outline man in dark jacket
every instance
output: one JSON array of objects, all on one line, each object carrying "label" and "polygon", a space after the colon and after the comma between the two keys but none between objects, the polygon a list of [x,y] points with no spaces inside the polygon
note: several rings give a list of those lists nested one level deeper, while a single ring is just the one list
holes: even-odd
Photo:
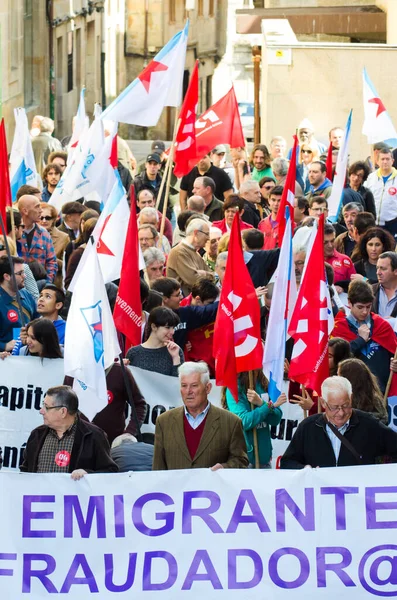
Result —
[{"label": "man in dark jacket", "polygon": [[351,466],[369,464],[375,464],[379,462],[397,462],[397,433],[383,424],[368,413],[352,408],[352,385],[346,378],[334,376],[327,379],[323,382],[321,391],[322,395],[321,402],[324,413],[314,415],[307,418],[299,425],[281,461],[281,469],[301,469],[307,467],[322,467]]},{"label": "man in dark jacket", "polygon": [[90,423],[82,421],[78,415],[78,397],[70,386],[58,386],[48,389],[40,412],[43,417],[44,425],[38,427],[32,431],[29,437],[24,454],[24,460],[20,468],[22,472],[45,473],[71,473],[71,477],[75,480],[81,479],[86,473],[101,472],[118,472],[118,467],[110,456],[110,448],[106,437],[102,430]]},{"label": "man in dark jacket", "polygon": [[[148,189],[152,191],[156,199],[159,193],[162,181],[162,176],[160,175],[161,163],[161,158],[157,153],[153,153],[147,156],[145,164],[145,170],[136,176],[133,181],[136,196],[141,189]],[[165,186],[164,186],[158,208],[162,214],[163,211],[165,194]],[[166,213],[167,218],[171,219],[172,215],[172,207],[168,201]]]}]

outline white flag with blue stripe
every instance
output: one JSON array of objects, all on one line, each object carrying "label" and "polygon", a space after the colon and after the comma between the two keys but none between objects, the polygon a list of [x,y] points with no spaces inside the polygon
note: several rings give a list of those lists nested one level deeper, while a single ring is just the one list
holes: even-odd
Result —
[{"label": "white flag with blue stripe", "polygon": [[348,155],[351,130],[352,110],[351,110],[348,117],[340,150],[338,154],[331,195],[328,199],[328,206],[329,220],[333,222],[337,220],[342,201],[344,187],[345,185],[346,176],[349,154]]},{"label": "white flag with blue stripe", "polygon": [[397,133],[392,121],[386,108],[378,94],[364,67],[363,72],[363,91],[364,113],[364,121],[362,129],[362,133],[367,136],[368,143],[372,144],[383,141],[391,147],[397,146]]},{"label": "white flag with blue stripe", "polygon": [[188,21],[183,30],[179,32],[169,41],[140,74],[111,104],[102,114],[102,119],[108,119],[119,122],[145,126],[156,126],[164,106],[180,106],[182,99],[182,89],[188,34]]},{"label": "white flag with blue stripe", "polygon": [[292,246],[292,229],[289,208],[286,206],[286,226],[281,247],[278,265],[276,273],[266,336],[263,364],[263,370],[269,382],[268,387],[268,393],[271,401],[275,402],[282,392],[284,373],[285,347],[287,336],[287,329],[295,304],[297,295]]},{"label": "white flag with blue stripe", "polygon": [[25,109],[20,107],[13,110],[16,124],[15,132],[10,157],[10,179],[12,198],[15,203],[17,190],[23,185],[28,184],[36,187],[39,183],[39,178],[37,173],[26,114]]}]

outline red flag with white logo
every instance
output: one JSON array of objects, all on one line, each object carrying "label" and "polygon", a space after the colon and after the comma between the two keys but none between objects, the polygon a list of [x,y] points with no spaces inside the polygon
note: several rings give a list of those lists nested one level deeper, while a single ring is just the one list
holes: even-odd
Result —
[{"label": "red flag with white logo", "polygon": [[237,102],[233,86],[229,92],[200,116],[195,125],[196,135],[196,155],[194,159],[189,162],[190,169],[194,167],[198,161],[211,151],[217,144],[228,144],[233,148],[246,146]]},{"label": "red flag with white logo", "polygon": [[286,226],[285,208],[288,206],[291,220],[292,232],[294,231],[294,203],[295,195],[296,173],[296,163],[297,145],[298,141],[296,135],[294,135],[294,141],[291,158],[284,188],[276,219],[279,224],[278,233],[278,244],[280,248],[281,246]]},{"label": "red flag with white logo", "polygon": [[306,265],[288,332],[294,340],[294,345],[289,372],[289,378],[321,394],[321,384],[329,375],[328,352],[328,339],[333,327],[333,318],[325,273],[323,244],[324,236],[324,215],[321,215],[313,244]]},{"label": "red flag with white logo", "polygon": [[241,372],[262,368],[263,352],[260,329],[260,309],[254,286],[244,261],[241,239],[240,222],[238,213],[234,217],[231,233],[225,274],[219,304],[214,333],[214,355],[216,362],[216,383],[229,388],[236,402],[238,401],[237,374]]},{"label": "red flag with white logo", "polygon": [[132,346],[140,345],[142,337],[142,320],[141,316],[142,312],[140,293],[139,258],[139,248],[137,224],[135,194],[131,201],[130,214],[127,234],[122,263],[120,282],[113,315],[116,328],[126,336],[126,343],[125,350]]},{"label": "red flag with white logo", "polygon": [[177,177],[181,177],[190,172],[189,161],[195,158],[196,154],[196,136],[195,129],[196,113],[198,101],[199,87],[198,65],[199,61],[197,59],[179,116],[180,123],[176,137],[176,147],[174,157],[175,166],[174,173]]}]

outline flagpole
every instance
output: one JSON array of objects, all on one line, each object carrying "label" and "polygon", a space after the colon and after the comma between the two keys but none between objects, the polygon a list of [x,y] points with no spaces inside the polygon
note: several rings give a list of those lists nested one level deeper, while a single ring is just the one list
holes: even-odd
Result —
[{"label": "flagpole", "polygon": [[[159,243],[160,249],[162,246],[162,241],[164,233],[166,214],[168,204],[168,200],[171,180],[172,168],[175,146],[176,135],[177,135],[181,121],[179,115],[175,122],[172,142],[170,151],[168,159],[169,161],[169,166],[168,170],[164,201],[162,214],[162,218],[159,237]],[[175,117],[179,111],[177,107]],[[159,201],[160,194],[158,199]]]},{"label": "flagpole", "polygon": [[[390,389],[394,373],[391,370],[390,372],[386,388],[383,400],[386,407],[387,407],[387,402]],[[394,359],[397,359],[397,347],[396,350],[394,354]]]},{"label": "flagpole", "polygon": [[[306,394],[306,388],[303,384],[302,387],[302,395],[305,399],[307,397]],[[307,418],[308,414],[307,408],[303,410],[304,419]]]},{"label": "flagpole", "polygon": [[[257,430],[255,426],[253,429],[253,443],[254,447],[255,463],[255,469],[259,469],[260,468],[258,444],[257,431]],[[249,377],[249,387],[250,389],[254,389],[253,375],[253,371],[249,371],[248,373]],[[251,410],[254,410],[254,406],[251,402],[250,404],[251,406]]]},{"label": "flagpole", "polygon": [[160,202],[164,189],[164,188],[168,175],[169,168],[170,162],[169,160],[170,156],[168,155],[164,172],[163,174],[161,183],[156,202],[156,207],[157,211],[160,203]]},{"label": "flagpole", "polygon": [[12,258],[8,242],[7,233],[6,235],[5,225],[1,213],[0,214],[0,226],[2,234],[4,239],[4,243],[8,260],[9,262],[11,273],[11,277],[13,284],[14,289],[16,293],[16,300],[18,305],[18,309],[20,313],[20,319],[22,327],[26,325],[20,296],[19,291],[16,280]]}]

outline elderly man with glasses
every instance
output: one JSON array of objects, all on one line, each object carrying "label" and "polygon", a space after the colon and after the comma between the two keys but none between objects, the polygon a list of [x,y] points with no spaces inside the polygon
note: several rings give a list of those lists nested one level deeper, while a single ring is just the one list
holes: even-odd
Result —
[{"label": "elderly man with glasses", "polygon": [[397,433],[366,412],[352,408],[352,387],[350,381],[344,377],[334,376],[326,379],[322,385],[320,399],[323,413],[313,415],[303,420],[297,429],[286,451],[281,460],[281,469],[296,469],[320,467],[350,466],[372,464],[383,462],[397,462]]},{"label": "elderly man with glasses", "polygon": [[182,290],[185,296],[189,295],[193,286],[196,281],[198,276],[213,272],[197,251],[204,248],[210,236],[210,226],[208,222],[199,218],[194,218],[189,223],[186,229],[186,237],[176,246],[172,248],[168,258],[167,267],[167,277],[175,278],[181,285]]},{"label": "elderly man with glasses", "polygon": [[93,424],[80,419],[78,411],[78,397],[70,386],[59,386],[48,389],[39,413],[43,416],[44,425],[38,427],[31,432],[24,452],[24,460],[20,468],[21,472],[42,473],[71,473],[72,479],[77,480],[89,473],[100,472],[117,472],[118,468],[110,455],[110,447],[104,432]]}]

